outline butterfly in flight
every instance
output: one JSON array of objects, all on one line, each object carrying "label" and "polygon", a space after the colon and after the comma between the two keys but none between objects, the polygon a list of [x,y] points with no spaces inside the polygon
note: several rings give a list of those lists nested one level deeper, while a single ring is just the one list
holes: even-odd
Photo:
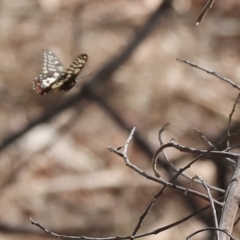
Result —
[{"label": "butterfly in flight", "polygon": [[85,65],[88,58],[87,54],[82,54],[75,58],[75,59],[72,63],[69,68],[64,71],[64,69],[60,61],[54,53],[49,50],[44,50],[43,55],[42,75],[41,74],[33,80],[33,88],[38,94],[43,95],[55,91],[68,91],[77,84],[76,78]]}]

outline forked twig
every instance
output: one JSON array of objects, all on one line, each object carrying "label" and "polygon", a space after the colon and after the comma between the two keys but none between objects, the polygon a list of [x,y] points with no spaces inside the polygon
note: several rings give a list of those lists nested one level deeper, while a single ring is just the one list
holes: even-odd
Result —
[{"label": "forked twig", "polygon": [[[135,128],[133,128],[123,148],[124,148],[123,153],[119,152],[118,148],[114,148],[110,146],[108,148],[110,151],[115,153],[124,159],[126,165],[130,167],[134,170],[148,179],[153,180],[157,179],[160,183],[164,185],[164,186],[154,197],[142,215],[140,216],[139,221],[132,234],[133,237],[136,238],[136,235],[135,235],[140,228],[145,218],[152,207],[161,194],[162,195],[164,191],[167,187],[171,187],[171,186],[177,190],[179,186],[175,185],[172,185],[172,183],[164,181],[164,180],[148,175],[130,162],[127,156],[127,149],[131,140],[133,137],[133,135]],[[166,229],[174,226],[182,222],[184,219],[183,219],[179,221],[162,228],[156,230],[154,233],[155,234],[160,231],[166,230]],[[216,200],[213,201],[220,206],[222,206],[223,205]],[[185,221],[191,217],[189,216],[185,218]],[[198,192],[197,191],[197,195],[202,193]],[[170,180],[174,182],[174,178]],[[186,192],[186,188],[182,188],[185,190]],[[191,192],[194,190],[188,190]]]},{"label": "forked twig", "polygon": [[[170,160],[167,155],[166,155],[164,151],[162,151],[163,155],[165,158],[167,162],[170,166],[172,171],[176,173],[179,171]],[[161,147],[163,144],[163,140],[162,142],[161,136],[166,126],[170,123],[166,123],[159,132],[158,137],[160,144]],[[213,146],[213,144],[209,142],[204,134],[203,136],[203,133],[196,129],[195,130],[199,133],[200,133],[203,139],[208,142],[210,146]],[[212,190],[223,192],[225,191],[221,189],[211,185],[209,185],[209,188]],[[160,173],[158,171],[156,167],[156,165],[154,165],[153,170],[155,174],[156,177],[160,177]],[[192,180],[193,178],[187,174],[183,172],[181,175],[182,176],[188,179],[188,180]],[[194,183],[195,182],[199,184],[202,184],[200,180],[198,179],[194,179]],[[186,191],[185,192],[186,194]]]},{"label": "forked twig", "polygon": [[[111,146],[108,146],[108,150],[111,152],[113,152],[122,158],[123,158],[127,166],[129,167],[142,176],[143,176],[149,180],[162,184],[165,187],[169,187],[179,191],[183,192],[187,189],[186,188],[172,183],[164,180],[160,178],[155,177],[148,174],[141,169],[136,166],[137,165],[132,164],[128,158],[127,154],[124,154],[115,148]],[[187,191],[189,192],[188,193],[198,196],[208,201],[210,201],[209,200],[208,196],[197,191],[191,189]],[[126,153],[126,149],[131,139],[132,139],[135,128],[132,130],[126,144],[124,145],[125,149],[125,151],[124,152]],[[164,144],[164,146],[168,146],[170,144],[171,147],[173,145],[170,143],[167,144]],[[225,153],[232,156],[235,153]],[[221,206],[221,204],[215,200],[215,203]]]}]

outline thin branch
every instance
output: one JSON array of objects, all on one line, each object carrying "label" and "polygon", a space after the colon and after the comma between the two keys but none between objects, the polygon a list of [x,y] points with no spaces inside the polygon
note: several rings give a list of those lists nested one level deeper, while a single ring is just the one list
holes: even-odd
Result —
[{"label": "thin branch", "polygon": [[[164,145],[163,144],[161,137],[162,134],[165,129],[166,126],[170,124],[168,123],[167,123],[162,127],[163,128],[159,130],[158,138],[159,140],[160,146]],[[167,156],[163,150],[163,153],[162,151],[163,155],[168,163],[171,167],[172,169],[174,168],[173,164],[172,164]],[[160,178],[161,176],[158,171],[157,168],[153,168],[153,170],[155,174],[155,176]]]},{"label": "thin branch", "polygon": [[135,239],[157,234],[164,231],[169,229],[186,221],[196,215],[204,211],[210,207],[210,205],[207,205],[207,206],[200,209],[192,213],[185,217],[180,220],[173,223],[160,228],[156,229],[152,231],[146,232],[142,234],[137,235],[125,236],[120,236],[101,238],[95,238],[84,236],[74,236],[64,235],[58,234],[47,229],[42,225],[41,224],[36,222],[30,217],[31,224],[32,224],[39,228],[45,232],[55,237],[60,238],[75,239],[94,240],[108,240]]},{"label": "thin branch", "polygon": [[[172,163],[167,156],[163,150],[162,152],[167,162],[170,166],[172,171],[176,173],[179,171]],[[161,135],[165,129],[165,128],[168,124],[168,123],[163,126],[163,127],[159,132],[158,139],[159,137],[160,146],[164,145],[163,144],[161,137]],[[224,190],[211,185],[209,185],[209,187],[212,191],[213,190],[224,193],[225,192]],[[195,130],[199,133],[200,133],[203,138],[211,145],[209,146],[213,146],[213,144],[208,141],[206,137],[206,136],[203,135],[203,133],[196,129]],[[187,174],[183,172],[181,175],[182,176],[189,180],[192,180],[193,178]],[[155,176],[160,176],[159,171],[158,173],[157,168],[154,168]],[[195,182],[199,184],[202,184],[200,180],[198,179],[194,179],[194,183]]]},{"label": "thin branch", "polygon": [[196,231],[188,236],[188,237],[184,239],[186,240],[191,240],[192,237],[197,234],[205,231],[219,231],[227,235],[232,239],[230,240],[238,240],[236,239],[224,229],[216,228],[212,227],[208,227],[208,228],[201,229],[197,231]]},{"label": "thin branch", "polygon": [[233,146],[228,148],[223,151],[225,152],[229,152],[231,150],[235,149],[240,148],[240,144]]},{"label": "thin branch", "polygon": [[[200,151],[201,152],[199,156],[197,157],[183,168],[178,171],[178,173],[176,173],[170,181],[171,182],[172,182],[177,179],[179,175],[183,172],[199,159],[204,156],[209,155],[210,155],[213,153],[212,149],[213,149],[220,144],[228,139],[229,137],[234,136],[240,131],[239,129],[238,131],[236,131],[219,142],[208,150],[204,150],[204,152],[194,149],[184,147],[186,146],[182,146],[178,145],[172,138],[171,142],[163,145],[157,150],[153,157],[153,163],[156,164],[156,160],[161,151],[165,148],[170,147],[174,147],[180,150],[181,151],[191,152],[195,153]],[[169,186],[165,185],[162,189],[162,192]],[[237,157],[238,157],[237,153],[236,156]],[[214,151],[215,153],[217,152],[215,151]],[[235,163],[234,160],[233,162]],[[219,153],[221,153],[220,151]],[[188,191],[189,193],[189,190]]]},{"label": "thin branch", "polygon": [[214,146],[207,138],[201,131],[195,128],[193,129],[201,135],[201,136],[207,143],[209,145],[212,147]]},{"label": "thin branch", "polygon": [[201,70],[218,78],[228,83],[233,87],[239,90],[240,90],[240,86],[239,85],[235,83],[231,80],[227,78],[225,78],[216,73],[217,72],[210,71],[204,68],[199,66],[194,63],[191,62],[187,60],[183,60],[178,58],[176,60],[187,64],[191,66],[192,67],[194,67]]},{"label": "thin branch", "polygon": [[[229,136],[225,138],[215,145],[208,150],[200,150],[193,148],[189,148],[185,146],[179,144],[173,139],[168,143],[165,144],[158,148],[154,155],[152,159],[153,164],[156,164],[156,160],[158,156],[164,149],[169,147],[173,147],[177,149],[182,152],[184,152],[196,154],[200,154],[200,157],[199,155],[198,159],[202,157],[207,155],[210,156],[219,156],[227,158],[232,158],[237,160],[239,154],[226,152],[218,151],[213,151],[214,148],[218,145],[227,140],[229,137],[234,136],[240,132],[240,129],[233,133]],[[233,163],[235,163],[236,162],[230,159],[229,161]]]},{"label": "thin branch", "polygon": [[[201,176],[197,176],[197,177],[203,184],[203,185],[205,188],[209,197],[211,206],[212,209],[214,222],[215,228],[218,228],[219,227],[218,224],[217,216],[215,207],[213,198],[211,194],[210,190],[207,183],[205,181]],[[217,240],[219,240],[219,236],[218,232],[216,232],[217,236]]]},{"label": "thin branch", "polygon": [[196,25],[199,25],[201,22],[203,18],[206,14],[207,12],[212,6],[214,2],[214,0],[208,0],[208,1],[202,10],[198,18],[197,17]]},{"label": "thin branch", "polygon": [[74,236],[58,234],[47,229],[43,226],[40,224],[36,222],[30,217],[29,220],[32,222],[30,223],[36,226],[45,232],[57,238],[62,238],[73,239],[77,239],[94,240],[112,240],[125,239],[129,239],[132,237],[128,236],[118,236],[114,237],[100,238],[99,237],[95,238],[84,236]]},{"label": "thin branch", "polygon": [[[169,187],[174,189],[180,191],[184,192],[186,189],[185,187],[179,186],[167,181],[164,181],[164,180],[160,178],[154,177],[148,174],[139,168],[135,165],[131,163],[127,155],[125,155],[121,152],[115,148],[111,147],[113,146],[108,146],[108,150],[111,152],[113,152],[122,158],[123,158],[127,166],[129,167],[142,176],[150,180],[161,184],[165,186],[165,187]],[[208,201],[209,200],[208,196],[199,192],[192,190],[188,190],[188,192],[192,194],[200,197]],[[132,137],[133,131],[136,129],[134,128],[133,128],[127,141],[128,142]],[[170,143],[169,143],[162,145],[164,146],[173,145]],[[214,202],[220,206],[222,205],[217,202],[217,201]],[[125,149],[128,145],[129,144],[124,144]]]}]

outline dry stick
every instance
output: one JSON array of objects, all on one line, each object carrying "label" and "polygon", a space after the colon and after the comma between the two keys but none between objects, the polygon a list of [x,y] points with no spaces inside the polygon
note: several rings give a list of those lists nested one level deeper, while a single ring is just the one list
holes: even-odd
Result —
[{"label": "dry stick", "polygon": [[[230,130],[232,117],[235,111],[236,105],[240,97],[240,93],[239,93],[237,98],[236,99],[231,112],[229,116],[228,126],[227,130],[229,136],[230,134]],[[227,145],[228,150],[230,146],[229,142],[229,139],[228,138]]]},{"label": "dry stick", "polygon": [[199,25],[205,15],[210,8],[212,7],[214,0],[208,0],[208,1],[202,10],[198,18],[197,17],[196,25]]},{"label": "dry stick", "polygon": [[[234,153],[219,151],[213,151],[214,148],[220,144],[225,141],[230,137],[237,135],[239,132],[240,134],[240,129],[238,130],[226,137],[208,150],[200,150],[193,148],[189,148],[179,144],[173,139],[168,143],[165,144],[158,148],[153,157],[152,161],[155,165],[156,163],[156,159],[157,159],[159,154],[166,148],[171,147],[173,147],[177,149],[182,152],[184,152],[196,154],[214,156],[219,156],[227,158],[232,158],[237,160],[238,156],[238,154]],[[229,161],[233,163],[235,163],[236,162],[230,159]]]},{"label": "dry stick", "polygon": [[[207,143],[211,146],[213,146],[213,144],[207,139],[205,135],[203,135],[203,133],[196,129],[195,130],[200,133],[205,140],[206,142],[207,140]],[[225,150],[222,151],[224,152],[228,152],[232,149],[234,149],[238,146],[232,147],[230,147],[228,146]],[[225,158],[229,161],[231,161],[231,159],[227,158]],[[213,189],[211,185],[209,185],[210,189]],[[229,145],[229,139],[228,138],[227,143]],[[230,133],[231,132],[228,132],[228,136]]]},{"label": "dry stick", "polygon": [[[179,170],[179,172],[169,181],[171,182],[173,181],[183,172],[199,159],[204,156],[208,155],[212,155],[212,154],[217,152],[212,150],[213,149],[224,141],[228,139],[229,137],[234,135],[238,133],[240,130],[239,130],[222,140],[212,147],[207,151],[206,150],[197,157],[183,168]],[[174,147],[180,150],[180,151],[193,152],[195,153],[200,151],[202,152],[202,150],[198,150],[189,148],[184,147],[186,146],[181,146],[178,144],[173,140],[171,140],[171,142],[160,147],[156,152],[153,157],[153,162],[155,165],[157,161],[156,160],[158,156],[163,149],[167,147]],[[222,152],[218,152],[220,155],[221,156],[222,156]],[[166,186],[166,184],[164,188],[163,186],[163,191],[165,190]],[[238,157],[238,154],[236,154],[236,157]],[[170,144],[172,143],[173,145]],[[235,163],[234,160],[233,162]],[[188,192],[188,187],[187,190]]]},{"label": "dry stick", "polygon": [[[177,174],[169,181],[172,182],[183,172],[188,168],[201,157],[211,153],[212,149],[213,149],[224,141],[230,137],[231,136],[228,136],[212,147],[207,151],[205,153],[201,154],[197,157],[191,162],[183,168],[179,170]],[[165,190],[168,186],[165,185],[159,192],[155,197],[154,202],[149,205],[147,209],[147,212],[146,210],[143,216],[142,214],[140,221],[141,219],[141,223],[145,217],[150,210],[153,205],[153,204],[160,195],[162,195]],[[169,143],[162,146],[158,149],[154,155],[153,160],[153,162],[156,162],[156,160],[161,151],[166,147],[170,147],[171,143],[169,145]],[[181,146],[180,149],[189,151],[189,148],[188,148]],[[171,146],[173,146],[177,148],[180,147],[176,145],[174,140],[170,141],[175,144]],[[235,134],[236,134],[240,131],[236,131]],[[191,151],[195,151],[196,150],[190,149]],[[135,229],[135,233],[136,232],[138,229]],[[230,135],[232,136],[234,135],[232,134]],[[214,202],[216,201],[215,199]]]},{"label": "dry stick", "polygon": [[[173,223],[157,229],[146,233],[147,234],[143,236],[153,235],[151,234],[157,234],[164,231],[169,229],[186,221],[189,219],[190,219],[194,216],[204,211],[210,207],[210,205],[207,205],[207,206],[203,208],[196,211],[195,211],[189,215],[185,217],[180,220]],[[141,235],[137,235],[133,237],[136,238],[136,236],[140,236]]]},{"label": "dry stick", "polygon": [[[215,226],[215,228],[218,228],[218,222],[217,218],[216,211],[212,195],[211,194],[210,190],[207,183],[205,181],[201,176],[196,176],[202,183],[206,190],[209,197],[210,202],[213,213],[214,222]],[[218,232],[216,232],[217,236],[217,240],[219,240],[219,236]]]},{"label": "dry stick", "polygon": [[[239,155],[236,167],[233,176],[226,192],[224,201],[225,201],[222,211],[222,214],[220,219],[220,223],[219,227],[222,229],[226,229],[228,233],[232,233],[233,226],[234,224],[234,220],[236,216],[237,211],[239,207],[240,199],[240,157]],[[220,239],[223,240],[227,240],[228,238],[224,235],[220,233]]]},{"label": "dry stick", "polygon": [[[174,165],[170,160],[167,155],[166,155],[164,151],[162,151],[162,153],[168,164],[171,168],[172,171],[174,172],[178,172],[178,171]],[[168,123],[166,123],[159,131],[158,137],[160,145],[161,147],[164,144],[161,137],[162,134],[165,129],[166,126],[170,124]],[[160,177],[160,175],[157,169],[158,168],[154,168],[153,170],[155,174],[156,177]],[[184,174],[180,174],[188,179],[192,179],[193,178],[188,175],[189,174],[183,173]]]},{"label": "dry stick", "polygon": [[178,58],[176,60],[187,64],[191,66],[192,67],[194,67],[201,70],[218,78],[228,83],[233,87],[239,90],[240,90],[240,86],[239,85],[235,83],[231,80],[227,78],[225,78],[221,76],[217,73],[212,71],[210,71],[204,68],[199,66],[194,63],[191,62],[187,60],[183,60]]},{"label": "dry stick", "polygon": [[[186,189],[185,187],[179,186],[175,184],[165,181],[163,179],[151,176],[152,175],[149,175],[145,172],[139,168],[135,165],[131,163],[127,155],[125,155],[121,152],[115,148],[111,147],[113,146],[108,146],[108,150],[111,152],[113,152],[122,158],[123,158],[127,166],[129,167],[142,176],[150,180],[161,184],[167,187],[169,187],[174,189],[178,191],[184,192]],[[188,191],[188,192],[193,195],[197,196],[208,201],[210,201],[209,200],[208,196],[197,191],[191,190]],[[134,127],[128,139],[129,139],[132,137],[135,130],[135,127]],[[220,206],[222,204],[215,200],[215,203]]]},{"label": "dry stick", "polygon": [[84,236],[76,236],[64,235],[58,234],[47,229],[43,226],[40,224],[36,222],[30,217],[29,220],[32,222],[30,223],[36,226],[45,232],[57,238],[62,238],[73,239],[77,239],[94,240],[110,240],[125,239],[129,239],[132,237],[128,236],[118,236],[114,237],[100,238],[99,237],[97,238],[90,237]]},{"label": "dry stick", "polygon": [[82,89],[75,95],[71,97],[65,102],[62,105],[54,107],[54,112],[51,108],[51,111],[45,113],[37,119],[31,122],[26,126],[18,132],[13,134],[5,139],[0,143],[0,151],[1,151],[17,140],[34,127],[41,123],[46,122],[64,110],[70,107],[75,104],[82,99],[87,95],[89,91],[93,92],[94,85],[98,83],[107,81],[113,72],[125,62],[131,55],[134,51],[140,44],[151,32],[154,28],[156,24],[160,22],[165,14],[171,7],[172,0],[164,0],[159,6],[155,12],[151,15],[143,26],[141,30],[137,33],[135,37],[125,49],[125,50],[120,53],[118,57],[110,60],[90,81],[83,85]]},{"label": "dry stick", "polygon": [[[239,201],[239,197],[237,197],[240,193],[236,194],[236,190],[237,192],[240,186],[236,186],[240,180],[240,160],[238,157],[238,160],[235,172],[233,176],[232,181],[228,188],[226,195],[225,194],[226,203],[224,204],[223,213],[221,217],[220,223],[220,227],[226,229],[227,229],[228,232],[232,232],[233,224],[236,212],[238,208]],[[240,90],[240,86],[235,83],[229,79],[221,77],[220,75],[214,72],[209,71],[201,67],[197,66],[197,65],[186,60],[182,60],[178,59],[177,60],[188,64],[193,67],[195,67],[206,72],[207,73],[211,74],[228,83],[239,90]],[[227,239],[225,234],[220,234],[220,240]]]},{"label": "dry stick", "polygon": [[[179,171],[172,163],[169,159],[167,155],[166,155],[164,151],[162,151],[164,157],[170,166],[172,171],[177,173]],[[161,135],[165,129],[165,128],[168,124],[168,123],[163,126],[163,127],[159,132],[158,139],[159,137],[160,146],[163,145],[163,142],[161,138]],[[216,187],[209,184],[209,188],[212,190],[218,191],[223,193],[226,192],[222,189]],[[209,142],[205,136],[199,130],[195,129],[197,132],[201,134],[202,138],[208,142],[210,146],[213,146],[213,144]],[[188,179],[188,180],[192,180],[193,178],[187,174],[183,172],[181,175],[182,176]],[[155,170],[154,168],[155,176],[160,176],[159,171],[158,173],[157,167]],[[199,184],[202,184],[200,180],[199,179],[196,179],[193,181]]]},{"label": "dry stick", "polygon": [[231,236],[231,240],[238,240],[234,238],[232,238],[234,237],[225,230],[226,229],[221,229],[212,227],[208,227],[200,230],[197,230],[197,231],[191,234],[186,238],[183,240],[191,240],[192,237],[197,234],[205,231],[218,231],[223,233],[229,236],[230,238]]},{"label": "dry stick", "polygon": [[[226,157],[237,158],[239,154],[229,153],[224,153],[216,151],[212,151],[211,147],[208,151],[206,150],[199,150],[187,148],[183,146],[179,145],[173,140],[169,143],[165,144],[158,149],[154,155],[153,159],[156,159],[162,150],[168,147],[175,147],[175,148],[185,152],[200,153],[200,155],[182,169],[180,169],[176,175],[172,178],[172,182],[173,181],[183,172],[188,168],[196,161],[201,157],[207,155],[219,156]],[[167,186],[168,187],[185,192],[186,188],[179,186],[155,177],[149,175],[134,165],[129,161],[128,157],[118,150],[110,146],[108,147],[109,151],[110,151],[115,153],[125,160],[126,165],[141,175],[150,180],[165,185],[164,190]],[[204,199],[210,200],[209,199],[206,195],[205,195],[196,191],[192,190],[188,190],[188,192],[194,195],[196,195]],[[238,130],[229,136],[228,136],[219,142],[214,146],[214,148],[218,145],[227,140],[229,137],[234,136],[238,134],[240,130]],[[131,137],[132,137],[135,130],[135,128],[134,127],[128,139],[128,142]],[[222,205],[215,200],[216,203],[221,206]]]},{"label": "dry stick", "polygon": [[[145,211],[140,218],[138,223],[132,235],[133,236],[135,235],[141,226],[142,223],[144,219],[148,213],[158,197],[163,194],[165,188],[168,187],[172,187],[176,189],[177,189],[177,186],[176,185],[172,185],[169,183],[161,179],[152,177],[147,174],[143,171],[131,163],[128,158],[127,153],[127,149],[131,139],[133,138],[134,130],[135,132],[135,127],[134,127],[131,132],[129,138],[128,138],[126,143],[124,146],[124,153],[119,152],[118,150],[110,146],[107,148],[111,151],[115,153],[124,159],[126,166],[130,167],[141,175],[151,180],[157,179],[162,184],[165,186],[160,190],[158,194],[156,194],[151,202]],[[215,199],[215,203],[221,206],[221,204],[217,201]],[[190,190],[192,194],[194,190]],[[196,194],[202,194],[198,192],[197,192]],[[181,189],[185,189],[186,191],[186,187]]]},{"label": "dry stick", "polygon": [[207,138],[201,131],[195,128],[193,129],[201,135],[201,136],[207,143],[208,144],[212,147],[214,146]]},{"label": "dry stick", "polygon": [[[225,141],[230,137],[235,135],[239,133],[240,130],[237,131],[226,137],[208,150],[209,151],[204,151],[204,153],[202,153],[191,162],[188,164],[183,168],[178,171],[178,173],[169,181],[171,182],[173,181],[183,172],[199,159],[204,156],[209,155],[213,153],[212,150],[213,149],[220,144]],[[178,145],[174,140],[171,140],[171,142],[163,145],[157,150],[153,157],[153,161],[155,165],[156,160],[158,157],[158,156],[163,149],[167,147],[175,147],[181,151],[181,150],[183,151],[184,150],[188,152],[196,152],[201,151],[199,150],[187,148],[183,146]],[[160,190],[159,195],[162,194],[164,190],[169,186],[165,185],[162,190],[162,193],[161,192]],[[237,153],[236,156],[237,157],[238,157]],[[219,153],[221,153],[220,151]],[[233,158],[233,155],[232,156]]]},{"label": "dry stick", "polygon": [[[167,187],[171,187],[171,185],[168,185],[168,182],[163,189],[157,194],[154,197],[142,216],[141,216],[139,221],[131,237],[131,239],[138,238],[138,237],[147,236],[151,234],[156,234],[177,225],[184,221],[188,220],[188,219],[202,211],[206,210],[210,205],[200,210],[195,212],[188,216],[182,219],[181,220],[166,226],[144,234],[139,235],[135,235],[138,230],[141,226],[141,224],[146,216],[150,210],[152,206],[157,199],[163,192],[163,190]],[[127,152],[128,146],[133,136],[135,129],[136,128],[133,128],[128,139],[127,140],[125,145],[124,146],[124,154],[120,152],[116,149],[110,146],[107,148],[111,151],[123,158],[127,166],[131,168],[136,171],[143,176],[151,180],[157,179],[147,175],[146,173],[139,169],[134,165],[130,162],[127,156]],[[221,206],[223,205],[217,201],[213,199],[211,200],[215,202],[215,203]],[[226,140],[225,138],[223,141]],[[161,179],[156,178],[159,180]]]},{"label": "dry stick", "polygon": [[31,217],[29,218],[32,224],[39,228],[45,232],[55,237],[60,238],[76,239],[93,240],[109,240],[128,239],[135,239],[157,234],[164,231],[169,229],[186,221],[196,215],[204,211],[210,207],[210,205],[207,205],[207,206],[192,213],[185,217],[180,220],[173,223],[160,228],[156,229],[152,231],[146,232],[142,234],[137,235],[125,236],[120,236],[101,238],[96,238],[84,236],[74,236],[64,235],[58,234],[47,229],[42,225],[34,221]]},{"label": "dry stick", "polygon": [[[191,61],[179,59],[177,58],[176,60],[187,64],[191,66],[206,72],[207,73],[212,75],[228,83],[239,90],[240,90],[240,86],[239,85],[235,83],[231,80],[227,78],[225,78],[216,73],[217,72],[210,71],[204,68],[199,66],[194,63],[190,62]],[[230,134],[230,125],[233,113],[234,113],[237,101],[239,100],[239,94],[233,106],[233,107],[232,111],[229,116],[228,129],[228,134]],[[228,149],[230,148],[229,145],[229,141],[227,141]]]},{"label": "dry stick", "polygon": [[[159,140],[160,146],[164,145],[163,144],[161,137],[161,135],[165,129],[166,126],[170,124],[168,123],[167,123],[162,127],[163,128],[159,130],[158,138]],[[163,150],[162,154],[163,152],[163,155],[168,163],[171,167],[171,169],[174,169],[174,165],[172,164],[167,156]],[[156,177],[161,177],[161,176],[158,171],[158,170],[154,168],[153,170],[155,174]]]},{"label": "dry stick", "polygon": [[225,152],[229,152],[231,150],[238,148],[240,148],[240,144],[233,146],[228,148],[223,151]]}]

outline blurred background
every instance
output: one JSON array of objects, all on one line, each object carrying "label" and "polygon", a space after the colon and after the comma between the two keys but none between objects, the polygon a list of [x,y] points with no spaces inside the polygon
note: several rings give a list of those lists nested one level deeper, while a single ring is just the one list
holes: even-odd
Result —
[{"label": "blurred background", "polygon": [[[97,83],[94,87],[100,98],[93,100],[84,98],[54,114],[56,110],[80,91],[82,85],[87,83],[105,66],[122,53],[160,4],[160,0],[34,0],[9,1],[0,0],[0,133],[2,143],[29,125],[29,130],[5,146],[1,145],[0,164],[0,239],[47,239],[52,237],[30,224],[29,216],[47,228],[60,234],[85,235],[92,237],[106,237],[120,235],[130,235],[148,204],[156,193],[161,189],[161,185],[151,182],[127,168],[123,160],[106,149],[110,145],[117,147],[124,145],[130,129],[135,125],[140,138],[129,146],[129,155],[131,162],[152,175],[151,158],[159,145],[158,132],[165,123],[170,123],[163,135],[164,143],[173,138],[182,145],[203,149],[210,148],[194,128],[201,130],[214,144],[225,136],[230,112],[238,93],[236,89],[214,77],[177,61],[176,58],[188,59],[203,67],[216,72],[239,83],[240,67],[240,1],[217,1],[197,28],[195,22],[206,2],[202,0],[174,0],[168,12],[163,15],[153,30],[139,45],[130,56],[109,78]],[[69,92],[39,96],[32,89],[32,80],[41,73],[43,49],[49,49],[59,57],[65,68],[81,53],[88,54],[89,60],[78,78],[78,85]],[[153,230],[171,223],[208,204],[204,200],[169,189],[156,203],[146,219],[139,233]],[[226,188],[233,167],[220,159],[206,159],[198,162],[187,171],[192,176],[199,174],[208,182],[221,188]],[[144,239],[181,239],[196,230],[208,226],[212,226],[212,213],[208,211],[172,229]],[[170,149],[165,151],[177,168],[182,167],[195,157]],[[166,162],[162,160],[163,165],[158,167],[163,179],[169,180],[173,173],[166,166]],[[232,127],[237,128],[240,115],[237,107],[233,119]],[[50,113],[52,118],[43,118],[31,128],[31,123]],[[180,178],[182,186],[188,186],[188,180]],[[201,239],[210,235],[205,233],[194,239]],[[197,190],[205,192],[201,186],[196,185]]]}]

